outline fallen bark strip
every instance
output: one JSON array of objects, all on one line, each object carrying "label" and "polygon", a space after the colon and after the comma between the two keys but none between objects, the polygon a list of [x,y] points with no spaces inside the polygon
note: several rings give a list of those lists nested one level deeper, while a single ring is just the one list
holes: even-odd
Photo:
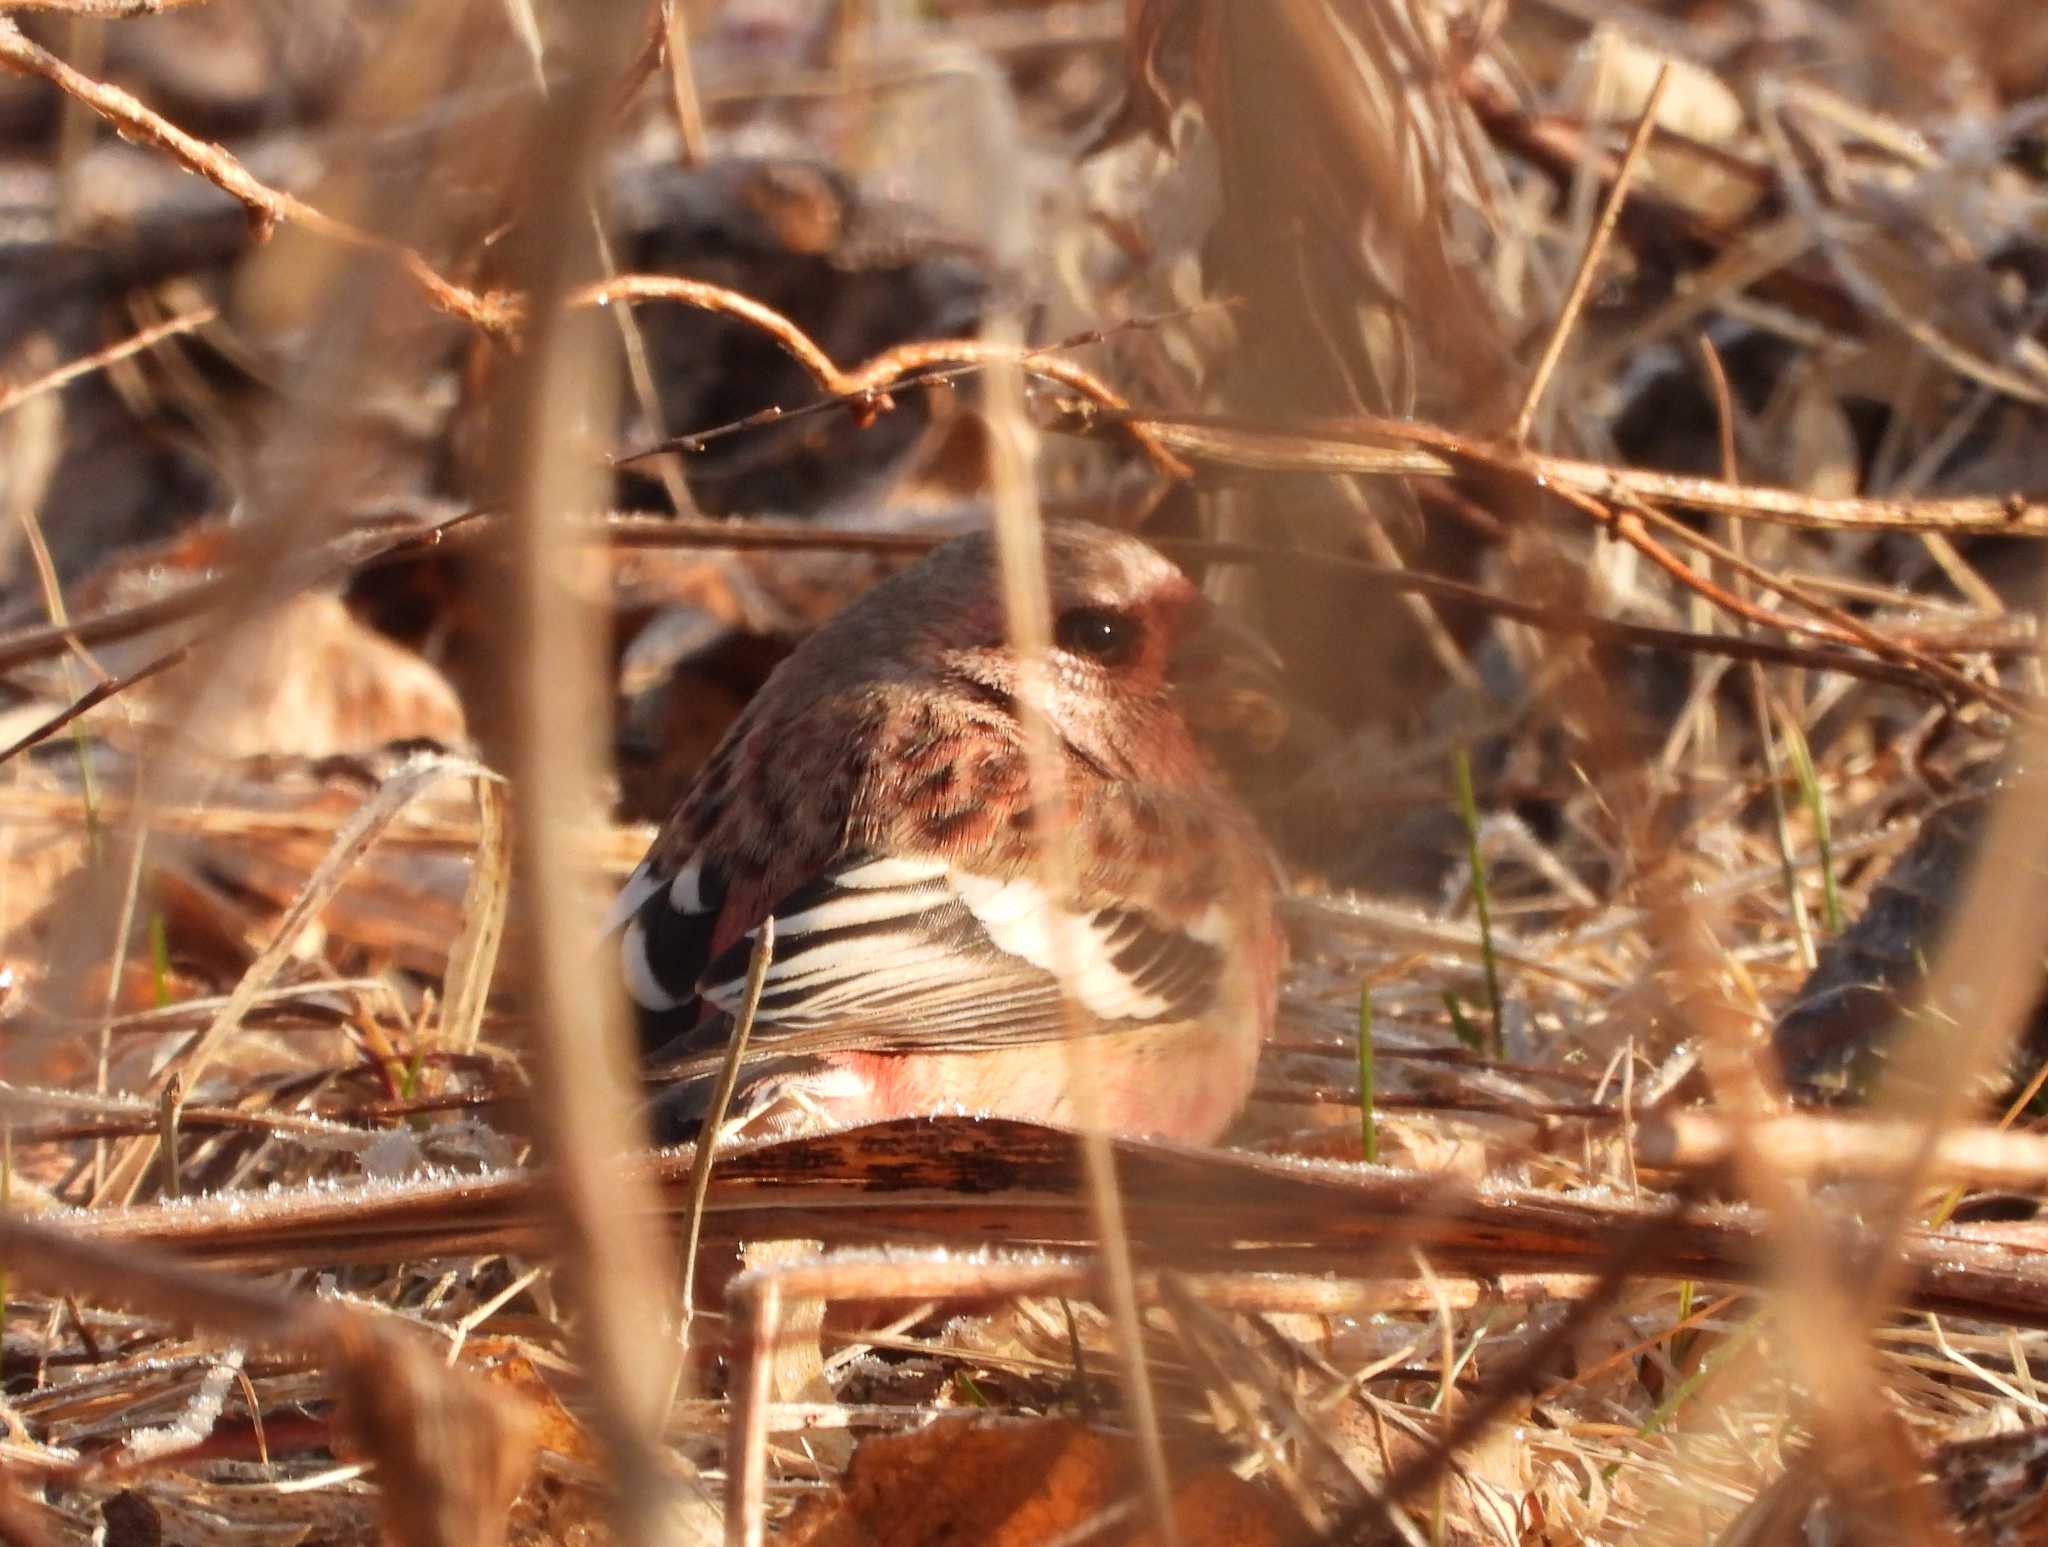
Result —
[{"label": "fallen bark strip", "polygon": [[[1146,1259],[1192,1271],[1279,1272],[1409,1279],[1416,1249],[1436,1272],[1490,1278],[1506,1274],[1600,1272],[1617,1240],[1670,1207],[1670,1197],[1489,1187],[1473,1190],[1438,1177],[1376,1168],[1308,1164],[1126,1141],[1116,1147],[1133,1241]],[[737,1146],[722,1152],[704,1218],[707,1245],[768,1237],[818,1239],[830,1246],[973,1246],[1070,1251],[1089,1241],[1078,1151],[1072,1134],[1006,1122],[951,1118],[899,1121],[838,1134]],[[67,1216],[64,1224],[85,1240],[160,1246],[192,1260],[249,1270],[533,1251],[544,1237],[543,1196],[525,1173],[336,1191],[331,1188],[200,1200],[168,1206]],[[1953,1227],[1906,1237],[1903,1302],[1914,1309],[2048,1329],[2048,1244]],[[1635,1273],[1752,1286],[1768,1278],[1776,1255],[1769,1221],[1748,1208],[1692,1204],[1646,1240]],[[683,1209],[691,1155],[685,1150],[648,1159],[671,1220]],[[1865,1245],[1845,1220],[1839,1248],[1851,1272],[1866,1272]]]}]

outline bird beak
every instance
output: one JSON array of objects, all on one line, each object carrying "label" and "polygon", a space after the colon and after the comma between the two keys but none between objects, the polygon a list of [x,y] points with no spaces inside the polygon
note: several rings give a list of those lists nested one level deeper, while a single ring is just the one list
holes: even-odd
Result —
[{"label": "bird beak", "polygon": [[1285,667],[1280,657],[1265,639],[1222,611],[1211,608],[1200,624],[1183,637],[1168,666],[1168,676],[1180,693],[1184,718],[1200,736],[1259,755],[1270,753],[1285,739],[1295,716],[1285,689]]}]

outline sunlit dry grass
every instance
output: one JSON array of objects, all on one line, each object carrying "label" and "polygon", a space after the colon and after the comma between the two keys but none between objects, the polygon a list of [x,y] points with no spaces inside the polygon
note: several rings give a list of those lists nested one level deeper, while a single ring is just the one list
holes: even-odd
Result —
[{"label": "sunlit dry grass", "polygon": [[[2013,82],[2027,41],[1961,12],[1943,72],[1901,35],[1795,5],[1790,43],[1705,8],[1286,3],[1085,5],[802,8],[809,32],[726,6],[331,5],[290,54],[258,0],[217,0],[200,15],[309,98],[310,158],[165,72],[214,40],[144,6],[0,6],[0,63],[128,139],[106,240],[182,188],[252,218],[211,264],[115,286],[91,348],[9,334],[6,583],[31,603],[0,642],[0,959],[5,1299],[0,1534],[61,1543],[160,1526],[166,1540],[762,1540],[843,1478],[862,1438],[946,1417],[1073,1415],[1136,1438],[1104,1520],[1204,1540],[1179,1490],[1212,1463],[1261,1482],[1317,1541],[1588,1541],[1941,1540],[2025,1519],[2048,1314],[2032,1109],[1986,1099],[2028,1037],[2048,916],[2033,544],[2046,533],[2038,116]],[[689,1154],[642,1160],[612,985],[590,953],[599,902],[648,839],[609,807],[613,672],[650,614],[709,619],[715,644],[669,662],[678,702],[712,722],[768,654],[950,518],[996,521],[1020,561],[1043,510],[1153,525],[1288,652],[1315,730],[1250,788],[1293,862],[1295,968],[1236,1154],[1202,1155],[962,1121],[733,1144],[693,1186]],[[635,273],[592,220],[612,168],[762,149],[832,159],[926,203],[1003,269],[984,334],[837,352],[730,277]],[[2002,762],[2017,768],[1865,1115],[1791,1110],[1769,1028],[1928,812]],[[237,507],[73,576],[67,535],[92,493],[60,455],[88,435],[83,383],[145,427],[204,444]],[[697,517],[701,458],[910,411],[929,414],[899,469],[804,523],[773,507]],[[656,399],[659,309],[711,312],[770,337],[828,402],[724,423],[675,423]],[[770,181],[745,194],[786,245],[831,246],[829,200]],[[49,174],[92,209],[111,142]],[[654,511],[615,511],[614,457],[647,468]],[[1012,568],[1016,639],[1043,642],[1028,564]],[[1370,999],[1372,1113],[1359,1110],[1361,994]],[[55,150],[23,127],[10,154],[42,175]],[[683,1221],[703,1241],[679,1312]]]}]

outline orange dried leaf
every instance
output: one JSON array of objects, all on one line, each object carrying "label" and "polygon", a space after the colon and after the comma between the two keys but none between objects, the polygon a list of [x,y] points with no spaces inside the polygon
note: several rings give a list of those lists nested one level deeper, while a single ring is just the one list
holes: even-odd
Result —
[{"label": "orange dried leaf", "polygon": [[[785,1539],[797,1547],[1043,1547],[1137,1496],[1136,1454],[1129,1444],[1068,1420],[1013,1423],[960,1420],[935,1423],[913,1433],[876,1437],[861,1444],[838,1492],[802,1513]],[[1183,1547],[1276,1547],[1305,1540],[1303,1525],[1278,1497],[1213,1465],[1183,1478],[1176,1493],[1175,1512]],[[1144,1547],[1155,1538],[1136,1516],[1094,1538],[1109,1547]]]},{"label": "orange dried leaf", "polygon": [[520,1398],[530,1418],[532,1447],[595,1467],[603,1465],[604,1455],[581,1423],[572,1414],[516,1338],[472,1338],[465,1344],[458,1363],[482,1376],[489,1384]]}]

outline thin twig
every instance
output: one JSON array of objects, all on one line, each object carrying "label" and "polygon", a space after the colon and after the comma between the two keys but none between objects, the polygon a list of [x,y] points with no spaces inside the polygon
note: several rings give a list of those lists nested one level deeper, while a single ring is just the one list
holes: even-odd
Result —
[{"label": "thin twig", "polygon": [[1330,473],[1454,478],[1477,465],[1539,486],[1567,487],[1614,504],[1664,504],[1813,530],[1927,532],[2048,538],[2048,496],[2023,493],[1917,499],[1812,495],[1802,491],[1555,456],[1512,445],[1467,437],[1424,422],[1358,415],[1309,427],[1273,426],[1217,416],[1100,416],[1102,423],[1146,429],[1170,452],[1216,466],[1279,473]]},{"label": "thin twig", "polygon": [[689,1180],[689,1201],[685,1217],[680,1265],[680,1307],[677,1339],[681,1352],[678,1389],[687,1381],[689,1342],[695,1307],[694,1289],[704,1210],[719,1133],[728,1113],[773,956],[775,923],[772,913],[759,924],[750,958],[740,1011],[735,1021],[713,1095],[696,1140]]},{"label": "thin twig", "polygon": [[607,307],[615,303],[654,300],[670,301],[744,322],[773,338],[826,392],[846,391],[846,378],[822,348],[797,324],[771,307],[743,293],[714,283],[673,276],[634,273],[610,277],[571,292],[565,303],[572,308]]},{"label": "thin twig", "polygon": [[[1957,700],[1979,699],[2016,715],[2031,712],[2021,697],[1994,683],[1980,682],[1906,644],[1892,640],[1849,618],[1840,629],[1804,623],[1767,611],[1700,576],[1645,531],[1643,513],[1625,509],[1610,509],[1576,491],[1558,490],[1563,502],[1581,509],[1623,541],[1647,557],[1682,586],[1714,602],[1726,612],[1753,623],[1817,637],[1847,639],[1867,648],[1874,654],[1910,665]],[[1703,545],[1707,540],[1687,533],[1687,541]],[[1663,518],[1675,530],[1679,524]]]},{"label": "thin twig", "polygon": [[24,400],[45,392],[59,389],[71,382],[138,354],[171,337],[194,331],[218,319],[218,306],[207,305],[172,317],[86,356],[66,363],[33,380],[0,391],[0,413],[7,413]]},{"label": "thin twig", "polygon": [[1668,60],[1660,69],[1643,108],[1577,270],[1563,306],[1525,392],[1524,399],[1508,436],[1517,445],[1526,442],[1544,393],[1559,362],[1618,221],[1636,171],[1647,146],[1672,69]]},{"label": "thin twig", "polygon": [[[1440,603],[1498,615],[1541,630],[1582,636],[1610,646],[1691,652],[1801,666],[1936,692],[1919,671],[1842,652],[1625,622],[1569,608],[1546,606],[1407,567],[1389,567],[1343,553],[1216,540],[1161,538],[1157,545],[1169,554],[1190,561],[1253,564],[1312,570],[1374,588],[1420,595]],[[604,519],[603,528],[613,545],[624,547],[696,547],[745,551],[819,550],[909,556],[925,551],[943,538],[913,533],[834,530],[826,527],[714,521],[688,522],[621,514]],[[1944,649],[1957,655],[2024,656],[2036,650],[2035,642],[2022,634],[2002,632],[1979,639],[1960,640]],[[1980,685],[1969,683],[1967,697],[1981,697]]]},{"label": "thin twig", "polygon": [[[1166,477],[1185,478],[1188,469],[1150,435],[1139,419],[1129,417],[1129,405],[1096,375],[1044,349],[1020,348],[974,339],[920,340],[890,348],[849,370],[841,370],[809,335],[787,316],[745,294],[707,282],[665,275],[627,274],[587,286],[569,296],[569,306],[607,306],[615,302],[667,300],[732,318],[764,331],[802,367],[820,389],[861,416],[889,407],[888,392],[906,377],[942,365],[976,367],[1008,365],[1065,386],[1088,400],[1100,412],[1132,425],[1130,435]],[[693,448],[700,438],[683,436],[637,453]],[[771,423],[789,416],[781,409],[770,409],[745,422]]]},{"label": "thin twig", "polygon": [[664,48],[671,86],[671,99],[680,145],[680,160],[686,167],[702,166],[709,155],[701,100],[690,58],[688,14],[682,0],[662,0],[664,27]]},{"label": "thin twig", "polygon": [[[87,646],[123,640],[210,610],[240,590],[233,574],[193,582],[172,594],[65,624],[23,629],[0,637],[0,675],[71,648],[74,641]],[[293,562],[296,586],[279,575],[267,600],[273,606],[300,592],[338,580],[360,568],[439,547],[450,533],[487,515],[485,511],[463,511],[429,527],[407,521],[349,533]]]},{"label": "thin twig", "polygon": [[500,293],[477,293],[444,278],[415,250],[365,232],[261,181],[225,149],[181,130],[124,90],[82,74],[25,36],[15,23],[0,14],[0,66],[46,80],[108,121],[124,138],[162,150],[186,170],[213,184],[242,204],[249,213],[260,240],[274,224],[285,221],[344,245],[380,252],[392,258],[434,305],[494,335],[508,333],[521,315],[517,301]]},{"label": "thin twig", "polygon": [[0,751],[0,765],[5,763],[49,738],[103,702],[183,662],[190,654],[190,646],[180,646],[122,677],[106,679],[94,684],[65,708],[28,732],[14,743]]},{"label": "thin twig", "polygon": [[[1753,660],[1746,666],[1751,710],[1764,762],[1773,815],[1772,827],[1790,914],[1804,969],[1811,971],[1817,965],[1818,957],[1805,898],[1799,883],[1775,731],[1769,708],[1770,692],[1762,664]],[[1698,335],[1698,346],[1716,404],[1722,476],[1732,482],[1740,476],[1732,393],[1720,355],[1705,332]],[[1745,578],[1745,539],[1740,523],[1730,522],[1730,555],[1741,562],[1736,574]]]},{"label": "thin twig", "polygon": [[[1416,570],[1386,568],[1349,555],[1226,542],[1168,539],[1160,547],[1190,560],[1314,568],[1365,586],[1409,593],[1616,647],[1690,652],[1826,671],[1940,695],[1943,690],[1913,668],[1848,652],[1624,622],[1566,608],[1544,606]],[[921,534],[621,514],[593,519],[589,536],[622,548],[695,548],[743,551],[832,551],[912,557],[943,539]],[[209,610],[229,589],[226,581],[202,579],[166,597],[73,621],[69,628],[38,627],[0,636],[0,674],[69,649],[72,639],[90,645],[116,642]],[[306,586],[323,584],[357,570],[397,562],[462,540],[461,529],[490,519],[496,512],[470,509],[432,526],[349,534],[308,557]],[[1955,652],[2003,657],[2030,653],[2034,645],[2007,632],[1954,646]],[[1982,698],[1984,688],[1972,682],[1967,697]]]},{"label": "thin twig", "polygon": [[1630,1283],[1640,1258],[1679,1229],[1684,1206],[1676,1200],[1657,1212],[1643,1216],[1616,1240],[1596,1284],[1513,1361],[1491,1378],[1479,1394],[1461,1406],[1438,1440],[1396,1470],[1379,1493],[1368,1498],[1329,1533],[1325,1540],[1338,1545],[1365,1540],[1369,1525],[1390,1523],[1390,1512],[1433,1482],[1465,1446],[1477,1438],[1509,1405],[1527,1393],[1544,1370],[1579,1338],[1595,1316],[1609,1307]]},{"label": "thin twig", "polygon": [[174,1199],[182,1195],[181,1163],[179,1142],[181,1114],[184,1102],[184,1083],[174,1072],[164,1083],[158,1101],[159,1142],[164,1164],[164,1189],[167,1196]]}]

